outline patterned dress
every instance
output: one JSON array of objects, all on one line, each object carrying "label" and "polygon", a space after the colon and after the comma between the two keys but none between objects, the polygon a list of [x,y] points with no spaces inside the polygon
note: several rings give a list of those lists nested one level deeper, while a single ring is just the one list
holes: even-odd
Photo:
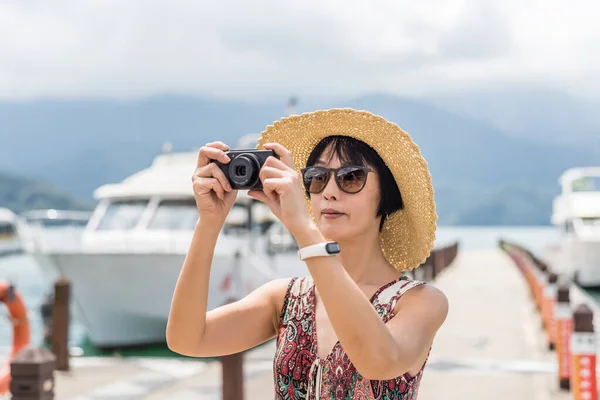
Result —
[{"label": "patterned dress", "polygon": [[[323,399],[368,400],[372,399],[383,400],[416,400],[418,390],[424,367],[414,377],[407,373],[394,379],[382,381],[364,379],[357,371],[338,341],[324,360],[317,357],[315,319],[315,287],[310,277],[292,278],[287,290],[280,318],[274,366],[275,400],[292,400],[299,399],[312,400]],[[371,301],[384,323],[392,319],[396,303],[405,291],[425,283],[402,277],[383,286],[372,296]]]}]

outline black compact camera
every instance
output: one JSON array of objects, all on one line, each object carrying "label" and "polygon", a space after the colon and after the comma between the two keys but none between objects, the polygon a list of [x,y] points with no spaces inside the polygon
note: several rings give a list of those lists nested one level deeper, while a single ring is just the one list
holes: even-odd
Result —
[{"label": "black compact camera", "polygon": [[225,152],[230,158],[230,162],[225,164],[218,161],[214,161],[224,173],[233,189],[240,190],[245,190],[256,189],[263,190],[262,183],[259,178],[259,173],[266,160],[269,156],[273,156],[279,159],[279,156],[273,150],[245,149],[238,149]]}]

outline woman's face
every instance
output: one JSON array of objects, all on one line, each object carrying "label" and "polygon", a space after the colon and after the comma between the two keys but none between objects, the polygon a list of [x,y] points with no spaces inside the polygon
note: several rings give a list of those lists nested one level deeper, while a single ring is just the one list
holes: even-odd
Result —
[{"label": "woman's face", "polygon": [[[337,185],[332,172],[324,190],[316,194],[310,194],[311,205],[314,217],[323,235],[330,240],[341,241],[354,238],[370,231],[378,233],[380,218],[376,217],[380,196],[379,182],[374,168],[369,166],[373,171],[368,173],[365,186],[360,192],[353,194],[343,192]],[[349,165],[342,165],[337,155],[330,155],[330,149],[326,149],[323,154],[314,165],[332,168],[337,168]]]}]

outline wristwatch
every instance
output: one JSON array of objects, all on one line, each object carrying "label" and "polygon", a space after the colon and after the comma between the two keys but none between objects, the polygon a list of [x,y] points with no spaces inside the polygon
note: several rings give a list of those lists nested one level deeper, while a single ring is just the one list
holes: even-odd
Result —
[{"label": "wristwatch", "polygon": [[336,242],[324,242],[311,245],[299,249],[298,254],[300,260],[304,260],[311,257],[328,256],[334,255],[340,253],[340,245]]}]

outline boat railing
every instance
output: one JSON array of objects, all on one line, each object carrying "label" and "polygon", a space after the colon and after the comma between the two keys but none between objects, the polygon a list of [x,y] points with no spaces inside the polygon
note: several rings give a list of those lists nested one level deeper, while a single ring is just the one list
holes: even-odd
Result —
[{"label": "boat railing", "polygon": [[92,213],[87,211],[47,209],[48,210],[32,210],[24,212],[20,216],[19,235],[26,251],[44,253],[50,251],[79,251],[81,242],[81,236]]}]

